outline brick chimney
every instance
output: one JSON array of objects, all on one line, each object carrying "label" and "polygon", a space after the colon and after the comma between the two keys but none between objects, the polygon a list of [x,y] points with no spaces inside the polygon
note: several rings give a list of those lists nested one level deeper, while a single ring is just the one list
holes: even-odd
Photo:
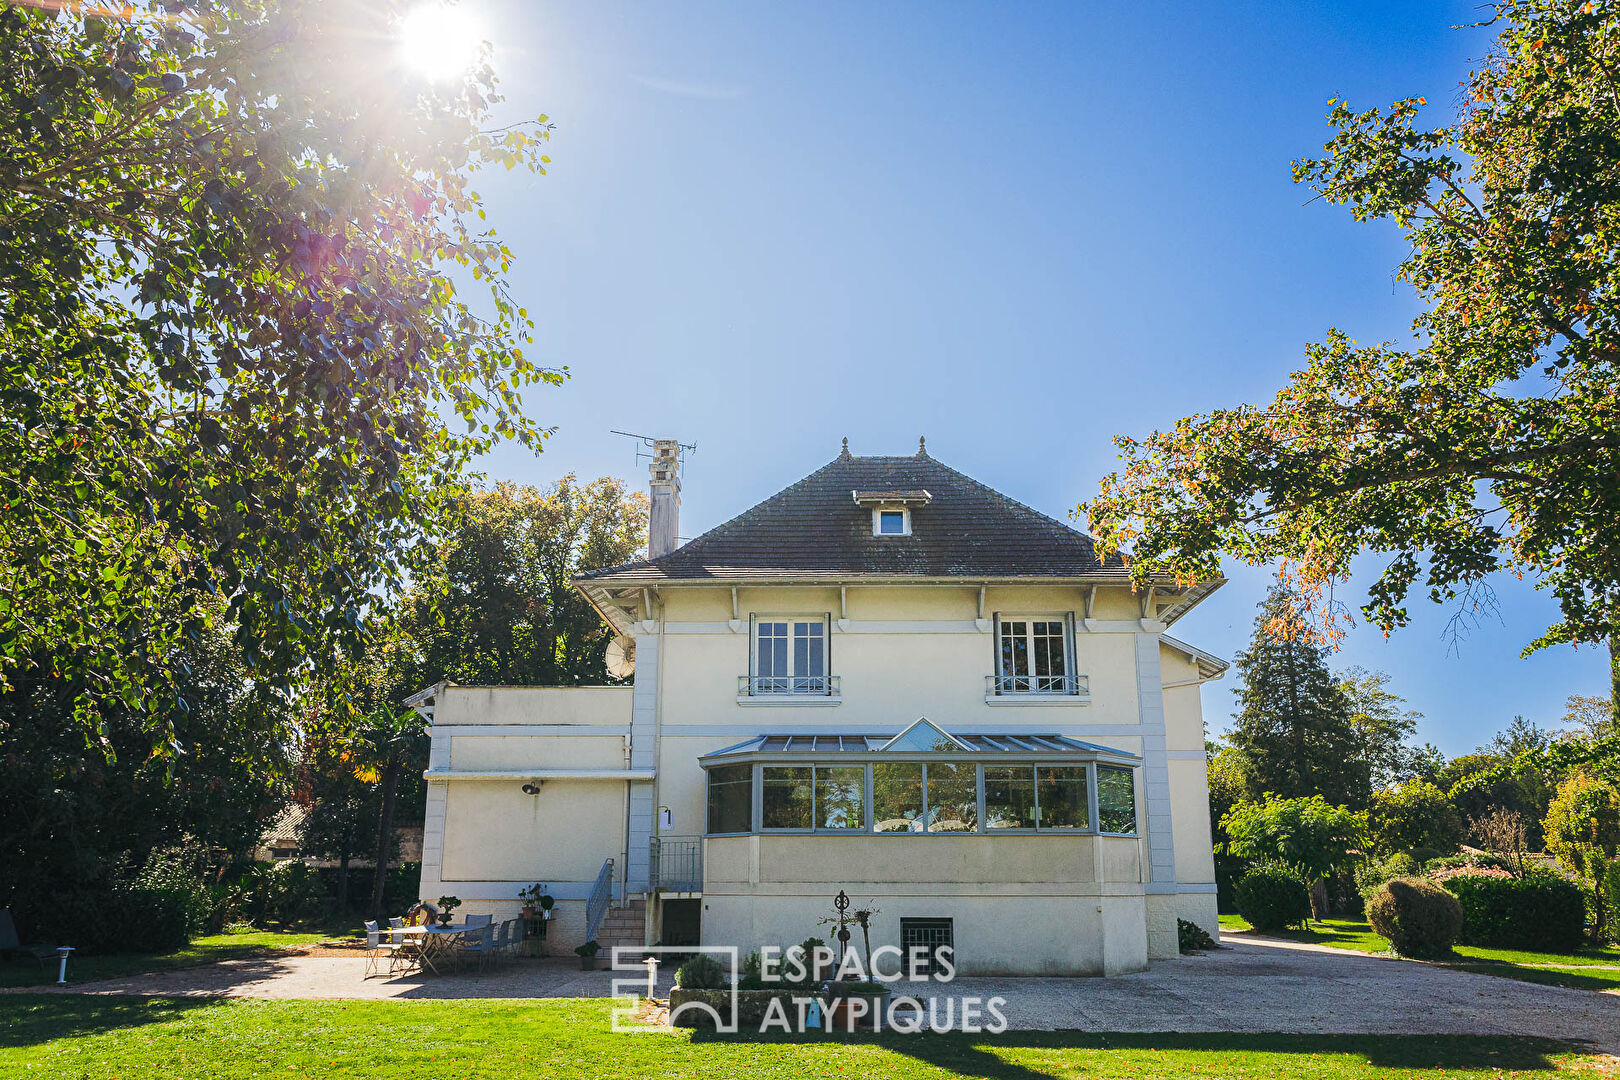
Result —
[{"label": "brick chimney", "polygon": [[673,439],[655,439],[653,443],[653,457],[650,467],[650,515],[647,557],[655,559],[674,550],[677,544],[681,484],[679,474],[679,443]]}]

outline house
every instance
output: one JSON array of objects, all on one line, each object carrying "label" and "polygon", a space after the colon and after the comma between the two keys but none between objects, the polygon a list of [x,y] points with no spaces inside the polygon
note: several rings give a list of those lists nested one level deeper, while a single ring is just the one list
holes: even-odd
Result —
[{"label": "house", "polygon": [[682,546],[675,544],[680,496],[679,446],[660,439],[652,459],[649,558],[580,577],[575,584],[619,634],[613,655],[631,686],[569,688],[430,687],[412,700],[433,718],[421,895],[456,894],[467,911],[516,912],[520,888],[541,881],[558,901],[552,950],[594,938],[652,944],[789,945],[830,932],[817,924],[839,891],[878,907],[871,945],[951,944],[961,974],[1113,974],[1176,954],[1178,917],[1218,935],[1200,689],[1228,666],[1166,631],[1220,583],[1159,582],[1134,592],[1122,560],[1100,558],[1088,536],[996,492],[928,455],[855,457],[847,448],[807,477]]}]

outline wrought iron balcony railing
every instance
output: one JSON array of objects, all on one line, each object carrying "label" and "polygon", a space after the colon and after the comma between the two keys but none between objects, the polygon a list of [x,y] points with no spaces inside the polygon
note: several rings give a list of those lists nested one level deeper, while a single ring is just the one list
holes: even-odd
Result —
[{"label": "wrought iron balcony railing", "polygon": [[738,677],[738,695],[748,697],[771,696],[813,696],[840,697],[840,681],[838,676],[823,675],[815,676],[752,676],[744,675]]},{"label": "wrought iron balcony railing", "polygon": [[1089,696],[1089,677],[1085,675],[1045,675],[1015,674],[1017,675],[986,675],[986,696],[1008,696],[1031,695],[1058,696]]},{"label": "wrought iron balcony railing", "polygon": [[650,865],[651,883],[654,892],[702,892],[702,838],[687,836],[660,836],[651,839]]}]

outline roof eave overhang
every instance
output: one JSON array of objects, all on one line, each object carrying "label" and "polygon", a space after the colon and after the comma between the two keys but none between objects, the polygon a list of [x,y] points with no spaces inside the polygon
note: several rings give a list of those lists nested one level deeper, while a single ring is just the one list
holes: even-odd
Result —
[{"label": "roof eave overhang", "polygon": [[[648,579],[627,574],[573,579],[573,584],[593,607],[619,634],[633,634],[637,620],[626,608],[640,607],[648,590],[726,587],[837,587],[849,585],[990,587],[1035,585],[1064,587],[1119,586],[1130,584],[1128,569],[1122,568],[1077,575],[929,575],[833,571],[791,572],[715,570],[700,577]],[[1184,587],[1169,574],[1152,577],[1146,584],[1163,592],[1168,603],[1158,607],[1157,619],[1168,627],[1227,581],[1224,577]]]}]

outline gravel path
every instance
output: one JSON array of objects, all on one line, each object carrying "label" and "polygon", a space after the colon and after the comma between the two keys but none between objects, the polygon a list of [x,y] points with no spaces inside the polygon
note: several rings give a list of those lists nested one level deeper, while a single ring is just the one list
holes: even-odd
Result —
[{"label": "gravel path", "polygon": [[[1148,972],[1105,978],[963,978],[945,992],[954,997],[1005,998],[1002,1010],[1012,1028],[1142,1032],[1435,1033],[1537,1035],[1587,1042],[1597,1052],[1620,1053],[1620,994],[1550,987],[1311,945],[1239,935],[1209,954],[1155,963]],[[49,992],[302,999],[576,998],[609,996],[614,979],[635,977],[606,971],[581,972],[573,959],[521,960],[483,974],[363,978],[364,960],[347,957],[284,955],[114,979]],[[668,976],[660,979],[659,996],[668,991]]]}]

